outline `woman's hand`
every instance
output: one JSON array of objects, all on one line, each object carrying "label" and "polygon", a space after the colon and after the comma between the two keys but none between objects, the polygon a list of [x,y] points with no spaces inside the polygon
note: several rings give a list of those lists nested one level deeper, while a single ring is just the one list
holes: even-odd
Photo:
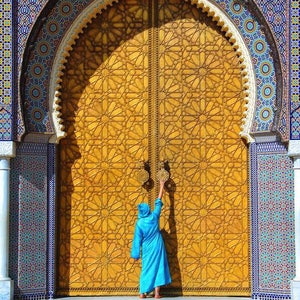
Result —
[{"label": "woman's hand", "polygon": [[164,187],[165,182],[162,180],[160,180],[160,189],[158,197],[160,200],[162,198]]}]

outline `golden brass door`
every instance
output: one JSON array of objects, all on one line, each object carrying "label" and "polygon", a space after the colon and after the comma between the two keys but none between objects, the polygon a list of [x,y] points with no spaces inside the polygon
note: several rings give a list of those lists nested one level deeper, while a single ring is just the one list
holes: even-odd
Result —
[{"label": "golden brass door", "polygon": [[184,1],[126,1],[122,0],[107,9],[91,22],[81,35],[68,58],[62,84],[62,113],[68,135],[60,144],[60,183],[58,221],[59,227],[57,290],[59,295],[137,295],[140,267],[129,258],[138,203],[145,201],[152,205],[157,192],[156,183],[145,190],[139,183],[136,176],[141,160],[148,162],[152,180],[156,181],[156,173],[161,160],[166,160],[171,176],[163,200],[165,204],[162,212],[161,227],[167,249],[173,283],[163,291],[169,294],[200,295],[250,295],[249,248],[249,216],[247,188],[247,148],[239,136],[244,107],[241,74],[237,56],[232,46],[213,21],[193,5]]}]

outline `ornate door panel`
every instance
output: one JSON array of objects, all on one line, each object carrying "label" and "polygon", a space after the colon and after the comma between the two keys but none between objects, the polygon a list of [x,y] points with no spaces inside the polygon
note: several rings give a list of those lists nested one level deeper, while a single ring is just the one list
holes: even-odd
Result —
[{"label": "ornate door panel", "polygon": [[129,257],[138,203],[146,201],[152,204],[157,192],[155,186],[148,191],[141,187],[136,178],[137,168],[141,160],[148,161],[154,182],[160,159],[167,161],[166,166],[170,169],[171,179],[167,184],[168,193],[163,196],[165,204],[162,216],[161,225],[167,248],[173,281],[165,292],[189,295],[250,295],[249,262],[249,244],[247,186],[247,150],[239,135],[243,106],[242,80],[237,57],[229,42],[210,19],[194,6],[183,1],[121,1],[100,14],[85,30],[70,54],[62,84],[62,111],[68,136],[61,143],[60,167],[58,277],[58,293],[62,295],[122,295],[138,293],[139,265],[133,264]]},{"label": "ornate door panel", "polygon": [[[160,13],[163,25],[159,26],[159,112],[161,112],[159,124],[159,157],[167,159],[176,189],[165,201],[165,220],[161,222],[161,227],[166,229],[171,269],[175,281],[174,286],[186,294],[245,295],[249,294],[249,266],[247,182],[247,151],[243,141],[239,139],[240,120],[243,113],[242,84],[238,60],[231,46],[216,28],[214,24],[196,9],[185,4],[178,13],[174,8],[170,19],[168,12],[171,6],[165,6],[164,13]],[[174,248],[177,255],[172,255]]]}]

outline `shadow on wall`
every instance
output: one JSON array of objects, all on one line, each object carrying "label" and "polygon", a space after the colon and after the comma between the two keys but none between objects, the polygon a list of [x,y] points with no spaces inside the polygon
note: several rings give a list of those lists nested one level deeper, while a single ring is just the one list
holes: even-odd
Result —
[{"label": "shadow on wall", "polygon": [[[181,272],[178,257],[178,245],[177,230],[175,216],[175,210],[174,205],[175,199],[176,185],[174,181],[170,178],[165,184],[165,189],[168,193],[169,198],[170,202],[168,221],[170,232],[168,232],[164,229],[161,230],[165,244],[168,257],[169,264],[172,282],[169,286],[162,289],[163,293],[168,295],[181,296],[183,295],[182,288],[182,283]],[[164,167],[170,174],[170,166],[166,162]]]}]

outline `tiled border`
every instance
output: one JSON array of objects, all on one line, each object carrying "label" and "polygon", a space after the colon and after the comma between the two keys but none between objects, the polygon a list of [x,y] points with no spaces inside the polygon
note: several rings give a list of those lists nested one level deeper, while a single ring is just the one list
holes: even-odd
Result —
[{"label": "tiled border", "polygon": [[11,176],[10,227],[10,248],[15,250],[14,254],[10,258],[10,276],[14,279],[15,297],[24,298],[25,295],[31,295],[31,299],[43,299],[48,298],[48,275],[54,272],[53,265],[49,270],[46,263],[50,257],[49,245],[52,245],[47,235],[49,231],[48,218],[49,220],[48,211],[51,208],[47,202],[47,191],[48,173],[46,168],[47,162],[50,158],[47,144],[22,144],[17,146],[17,156],[11,160]]},{"label": "tiled border", "polygon": [[290,92],[290,96],[291,126],[291,134],[290,139],[295,140],[300,139],[300,100],[299,95],[300,89],[299,85],[300,65],[300,55],[299,51],[300,47],[299,33],[300,23],[300,5],[298,0],[291,0],[290,3],[290,31],[290,39],[291,43],[290,58],[290,85],[291,87]]},{"label": "tiled border", "polygon": [[[250,184],[252,235],[252,297],[255,299],[269,300],[270,299],[290,299],[290,282],[294,277],[294,241],[293,174],[293,164],[290,157],[288,157],[285,145],[278,143],[265,143],[263,144],[251,144],[250,149],[251,170],[250,179]],[[268,166],[268,161],[273,162]],[[284,225],[285,230],[281,229]]]},{"label": "tiled border", "polygon": [[12,1],[6,0],[2,0],[0,3],[0,25],[1,31],[0,35],[1,39],[0,46],[0,140],[5,141],[12,140],[12,136],[13,120],[12,121],[13,112],[12,103],[13,99],[12,95],[13,85],[12,81],[13,67],[13,51],[12,47],[13,43],[13,32],[12,9]]}]

